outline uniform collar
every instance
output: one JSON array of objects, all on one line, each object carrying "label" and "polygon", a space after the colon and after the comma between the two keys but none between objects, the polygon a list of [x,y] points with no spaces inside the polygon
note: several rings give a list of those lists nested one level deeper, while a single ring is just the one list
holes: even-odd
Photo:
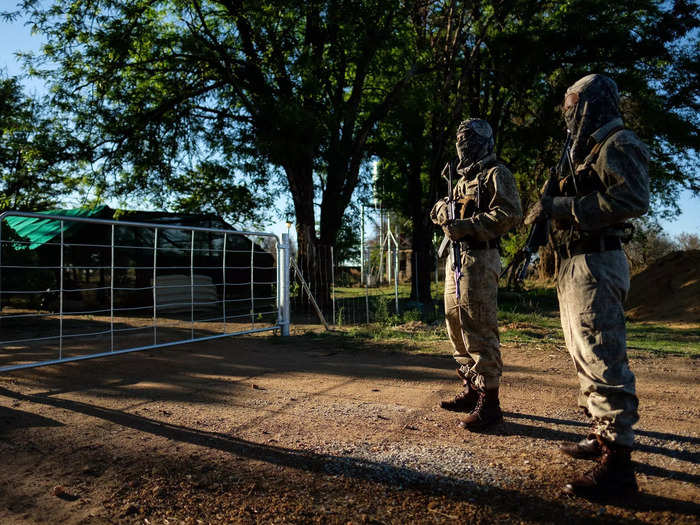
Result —
[{"label": "uniform collar", "polygon": [[602,126],[591,134],[591,138],[597,143],[599,143],[607,137],[608,135],[614,128],[623,126],[622,118],[618,117],[611,120]]},{"label": "uniform collar", "polygon": [[479,160],[461,171],[461,176],[468,177],[473,175],[482,171],[485,165],[492,163],[497,160],[496,154],[492,152],[483,157]]}]

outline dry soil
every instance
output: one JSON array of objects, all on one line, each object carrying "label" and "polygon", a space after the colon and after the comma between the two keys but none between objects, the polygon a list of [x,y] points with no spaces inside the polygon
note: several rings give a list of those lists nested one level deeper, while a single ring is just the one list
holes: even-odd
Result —
[{"label": "dry soil", "polygon": [[274,338],[264,333],[9,373],[0,376],[0,523],[349,523],[580,523],[603,522],[698,523],[699,493],[698,361],[690,358],[641,356],[632,359],[641,403],[637,450],[634,454],[641,493],[634,498],[592,502],[560,496],[560,488],[569,476],[591,466],[590,462],[569,459],[556,451],[558,442],[577,439],[587,431],[586,419],[575,409],[576,379],[566,351],[542,347],[503,345],[505,368],[501,396],[507,422],[491,434],[474,434],[456,427],[457,414],[437,409],[438,401],[453,395],[459,386],[450,357],[392,351],[379,344],[346,349],[309,337]]}]

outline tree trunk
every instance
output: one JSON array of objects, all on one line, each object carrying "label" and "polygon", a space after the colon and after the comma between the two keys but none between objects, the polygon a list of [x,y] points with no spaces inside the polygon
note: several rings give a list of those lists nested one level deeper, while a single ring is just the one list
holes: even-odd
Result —
[{"label": "tree trunk", "polygon": [[411,300],[426,304],[432,302],[431,289],[431,276],[434,269],[434,258],[432,242],[433,223],[426,219],[428,212],[427,210],[422,210],[422,214],[417,208],[411,218],[413,226],[412,230],[413,274],[411,281]]},{"label": "tree trunk", "polygon": [[[285,167],[295,208],[297,241],[298,248],[297,257],[297,265],[315,300],[322,310],[327,310],[331,302],[330,293],[330,284],[332,272],[330,243],[322,243],[316,234],[314,200],[313,167],[311,155],[307,160],[299,165],[290,165]],[[305,307],[309,306],[308,301],[301,302]]]},{"label": "tree trunk", "polygon": [[[326,316],[331,306],[331,288],[332,270],[331,245],[321,243],[314,233],[308,226],[297,223],[297,232],[298,252],[297,263],[304,279],[308,285],[315,300]],[[305,307],[310,308],[309,304],[305,302]]]}]

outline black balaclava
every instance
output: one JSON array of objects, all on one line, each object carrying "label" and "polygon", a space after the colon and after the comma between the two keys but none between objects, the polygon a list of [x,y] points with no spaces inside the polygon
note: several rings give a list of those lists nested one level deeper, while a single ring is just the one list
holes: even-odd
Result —
[{"label": "black balaclava", "polygon": [[459,160],[457,171],[461,174],[465,173],[477,162],[493,152],[494,146],[493,133],[491,127],[485,120],[472,118],[461,122],[457,131],[457,138],[456,147]]},{"label": "black balaclava", "polygon": [[[590,140],[591,134],[607,123],[616,118],[620,117],[619,106],[619,95],[617,87],[614,81],[608,77],[600,74],[591,74],[580,79],[568,89],[565,96],[564,112],[564,119],[572,137],[571,154],[575,164],[581,163],[593,146]],[[578,99],[573,105],[566,102]]]}]

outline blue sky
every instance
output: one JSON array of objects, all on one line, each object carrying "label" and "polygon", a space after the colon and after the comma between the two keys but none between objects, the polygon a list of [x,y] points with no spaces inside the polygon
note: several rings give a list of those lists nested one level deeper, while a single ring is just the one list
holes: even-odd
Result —
[{"label": "blue sky", "polygon": [[[32,34],[24,19],[18,19],[12,22],[7,22],[0,20],[0,71],[12,76],[24,74],[15,55],[18,51],[31,51],[38,52],[42,41],[41,36]],[[662,226],[672,236],[684,232],[700,234],[700,198],[693,196],[690,191],[684,191],[681,195],[679,204],[682,214],[672,221],[662,221]],[[25,87],[29,93],[40,93],[46,90],[44,86],[38,79],[24,78]],[[286,232],[285,220],[281,217],[281,220],[270,226],[270,230],[278,234]],[[11,8],[10,2],[3,0],[1,10]],[[282,204],[279,209],[285,209]]]}]

